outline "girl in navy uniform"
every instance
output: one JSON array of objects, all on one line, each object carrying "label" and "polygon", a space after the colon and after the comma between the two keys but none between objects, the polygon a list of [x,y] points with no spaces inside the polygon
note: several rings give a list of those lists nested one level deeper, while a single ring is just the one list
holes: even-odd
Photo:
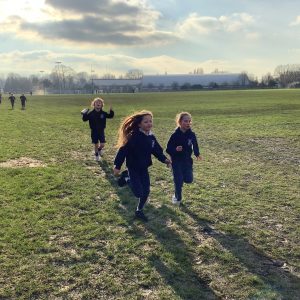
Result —
[{"label": "girl in navy uniform", "polygon": [[150,180],[148,171],[148,167],[152,165],[151,155],[153,154],[158,160],[170,166],[171,162],[163,153],[163,149],[159,144],[152,132],[152,122],[153,116],[151,112],[143,110],[125,118],[119,129],[119,137],[117,146],[120,147],[114,161],[114,174],[119,176],[121,167],[125,159],[130,179],[129,184],[133,193],[139,200],[139,202],[135,214],[136,217],[146,221],[148,220],[143,211],[144,206],[150,193]]},{"label": "girl in navy uniform", "polygon": [[95,159],[99,162],[99,156],[102,156],[104,147],[106,142],[105,137],[104,131],[106,127],[106,118],[114,118],[114,112],[110,106],[110,112],[108,113],[102,110],[104,104],[104,100],[100,98],[96,98],[91,102],[91,107],[95,108],[91,111],[87,109],[82,110],[82,121],[89,121],[89,125],[91,129],[91,138],[94,145],[95,153]]},{"label": "girl in navy uniform", "polygon": [[197,139],[195,133],[191,129],[192,120],[191,115],[187,112],[180,112],[176,117],[176,124],[179,126],[171,136],[167,144],[166,152],[171,156],[172,162],[172,168],[174,184],[175,188],[175,192],[172,198],[172,203],[179,205],[181,204],[182,196],[182,191],[183,183],[193,183],[193,160],[191,156],[193,152],[197,160],[202,160],[199,149]]},{"label": "girl in navy uniform", "polygon": [[25,105],[27,101],[27,99],[25,95],[23,93],[20,97],[21,102],[22,110],[25,110]]},{"label": "girl in navy uniform", "polygon": [[10,95],[8,99],[9,99],[11,103],[12,109],[14,109],[15,99],[15,95],[14,97],[13,93],[10,93]]}]

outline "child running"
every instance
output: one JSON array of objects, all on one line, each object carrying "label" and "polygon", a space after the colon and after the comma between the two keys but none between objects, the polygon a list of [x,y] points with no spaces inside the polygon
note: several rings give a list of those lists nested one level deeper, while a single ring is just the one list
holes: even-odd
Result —
[{"label": "child running", "polygon": [[114,175],[119,175],[121,167],[125,159],[130,179],[129,184],[133,193],[139,200],[139,202],[135,212],[135,216],[143,221],[147,222],[148,220],[143,211],[144,206],[148,198],[150,191],[150,180],[148,171],[148,167],[152,165],[151,155],[153,154],[158,160],[170,166],[171,162],[163,153],[163,149],[159,144],[152,132],[152,124],[153,116],[151,112],[143,110],[127,117],[125,119],[120,126],[118,134],[118,145],[119,149],[114,161]]},{"label": "child running", "polygon": [[187,112],[180,112],[176,117],[176,124],[179,126],[171,136],[167,144],[166,152],[171,156],[172,162],[172,167],[173,177],[175,189],[175,193],[172,197],[172,203],[178,205],[182,204],[182,191],[183,183],[193,183],[193,160],[191,156],[193,151],[197,160],[202,160],[199,149],[197,139],[195,133],[191,129],[192,119],[191,115]]},{"label": "child running", "polygon": [[104,131],[106,127],[106,118],[114,118],[114,112],[110,106],[110,112],[108,113],[102,110],[104,104],[104,100],[100,98],[95,98],[91,103],[91,107],[95,108],[89,112],[89,109],[85,109],[81,111],[82,115],[82,121],[89,121],[89,125],[91,130],[91,140],[94,145],[95,155],[95,160],[99,162],[99,156],[103,156],[103,149],[105,145],[106,140],[105,139],[105,135]]},{"label": "child running", "polygon": [[25,95],[23,93],[20,97],[21,102],[22,110],[25,110],[25,105],[27,101],[27,99]]},{"label": "child running", "polygon": [[14,93],[10,93],[10,95],[8,99],[9,99],[11,103],[12,109],[14,109],[15,99],[16,99],[14,95],[12,94]]}]

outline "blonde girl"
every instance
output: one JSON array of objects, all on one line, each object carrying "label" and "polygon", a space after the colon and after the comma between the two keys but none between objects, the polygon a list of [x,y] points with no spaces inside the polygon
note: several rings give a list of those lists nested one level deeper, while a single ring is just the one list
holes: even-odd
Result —
[{"label": "blonde girl", "polygon": [[177,128],[170,138],[168,142],[166,151],[170,156],[172,160],[172,168],[175,191],[174,195],[172,197],[172,203],[175,204],[180,205],[182,200],[182,188],[184,183],[188,184],[193,182],[193,163],[192,154],[193,152],[197,160],[202,160],[199,149],[197,139],[195,133],[191,130],[192,122],[192,118],[190,113],[186,112],[181,112],[176,116],[176,120]]},{"label": "blonde girl", "polygon": [[101,98],[95,98],[91,103],[92,110],[86,109],[82,111],[82,121],[89,121],[89,125],[91,130],[91,138],[93,145],[94,143],[95,157],[96,161],[99,161],[99,156],[102,156],[104,147],[106,142],[105,135],[104,131],[106,127],[106,119],[114,118],[114,112],[111,106],[109,113],[102,110],[105,101]]}]

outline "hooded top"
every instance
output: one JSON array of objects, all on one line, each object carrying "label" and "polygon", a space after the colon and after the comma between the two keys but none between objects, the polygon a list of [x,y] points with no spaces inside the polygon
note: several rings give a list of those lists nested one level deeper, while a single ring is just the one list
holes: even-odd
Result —
[{"label": "hooded top", "polygon": [[152,154],[160,161],[164,163],[167,158],[163,153],[163,149],[159,144],[154,135],[151,132],[148,136],[143,132],[139,130],[135,130],[132,135],[128,142],[123,146],[119,148],[118,152],[114,161],[114,164],[117,169],[120,169],[125,159],[126,159],[126,167],[138,170],[147,168],[152,165],[152,161],[151,156]]},{"label": "hooded top", "polygon": [[102,108],[100,111],[96,111],[94,108],[93,110],[89,112],[82,115],[82,120],[85,121],[89,121],[89,125],[91,129],[91,130],[99,132],[100,131],[104,130],[106,126],[106,119],[109,118],[113,118],[114,116],[114,111],[112,110],[108,113],[104,111],[102,111]]},{"label": "hooded top", "polygon": [[[167,148],[166,151],[171,157],[173,162],[180,161],[188,161],[192,162],[192,160],[191,156],[193,152],[196,157],[200,156],[200,151],[198,145],[197,139],[195,133],[190,129],[189,129],[185,132],[181,131],[179,126],[171,136],[167,144]],[[176,151],[176,146],[181,146],[183,147],[182,151]]]}]

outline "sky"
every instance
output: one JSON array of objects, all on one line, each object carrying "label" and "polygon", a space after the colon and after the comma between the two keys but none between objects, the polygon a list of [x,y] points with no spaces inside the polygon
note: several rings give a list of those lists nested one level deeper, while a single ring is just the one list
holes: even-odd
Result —
[{"label": "sky", "polygon": [[140,0],[0,0],[0,77],[12,72],[25,76],[49,74],[59,62],[79,72],[86,72],[96,77],[108,73],[120,76],[132,69],[140,69],[146,75],[161,74],[187,74],[201,67],[206,74],[217,70],[230,73],[245,72],[259,79],[268,72],[272,74],[277,66],[300,63],[300,9],[299,0]]}]

